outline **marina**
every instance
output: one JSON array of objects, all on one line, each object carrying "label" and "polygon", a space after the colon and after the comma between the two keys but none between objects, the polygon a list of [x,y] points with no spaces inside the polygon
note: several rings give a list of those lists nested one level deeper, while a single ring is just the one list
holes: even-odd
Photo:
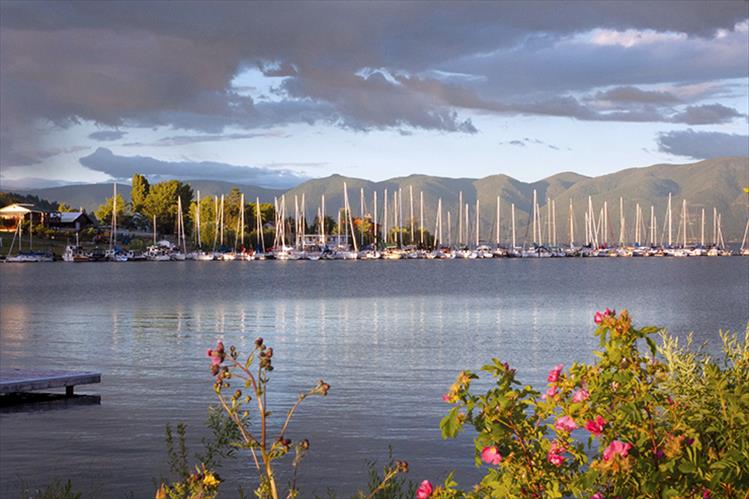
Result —
[{"label": "marina", "polygon": [[[174,238],[159,236],[155,215],[152,224],[152,244],[140,253],[123,247],[117,241],[117,185],[113,189],[113,208],[107,249],[86,249],[80,245],[76,231],[76,244],[66,246],[62,255],[33,251],[33,234],[29,230],[28,251],[22,251],[23,223],[18,224],[4,261],[16,263],[50,262],[57,260],[74,263],[107,261],[118,262],[149,261],[156,262],[179,261],[331,260],[472,259],[512,258],[611,257],[647,257],[748,256],[749,216],[739,249],[727,246],[722,227],[722,214],[714,207],[711,214],[712,234],[706,234],[708,220],[705,207],[700,207],[697,217],[690,213],[686,199],[682,199],[680,213],[675,216],[671,193],[660,226],[653,204],[649,210],[649,218],[639,203],[634,204],[634,222],[628,222],[623,198],[619,197],[617,217],[612,217],[607,200],[596,207],[590,195],[585,209],[583,229],[578,228],[572,198],[569,202],[565,235],[557,231],[556,201],[547,199],[544,210],[539,203],[537,192],[533,190],[532,212],[521,237],[515,214],[515,203],[510,203],[510,225],[503,234],[502,201],[499,195],[496,199],[496,214],[491,223],[491,234],[482,234],[481,204],[477,198],[473,207],[463,201],[463,191],[459,193],[456,228],[452,222],[453,211],[443,209],[442,198],[437,200],[431,233],[425,224],[424,193],[419,193],[418,217],[415,216],[414,191],[409,187],[409,217],[404,219],[403,189],[392,192],[392,199],[384,189],[381,215],[378,209],[378,193],[373,191],[371,205],[366,204],[364,188],[360,188],[359,215],[355,216],[344,181],[343,188],[343,205],[338,211],[334,226],[327,223],[325,195],[322,195],[312,223],[308,223],[305,197],[294,196],[294,217],[287,214],[286,195],[274,199],[272,220],[263,220],[259,198],[254,204],[254,228],[249,232],[244,215],[253,206],[245,203],[244,193],[239,200],[233,241],[229,241],[225,220],[225,195],[214,196],[213,243],[210,249],[203,248],[200,190],[192,209],[195,218],[188,243],[181,197],[177,197],[176,217]],[[266,247],[267,232],[272,234],[273,242]]]}]

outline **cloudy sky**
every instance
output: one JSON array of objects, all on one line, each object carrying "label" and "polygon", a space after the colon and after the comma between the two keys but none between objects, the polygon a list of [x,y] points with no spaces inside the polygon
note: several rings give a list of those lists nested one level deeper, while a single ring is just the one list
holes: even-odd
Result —
[{"label": "cloudy sky", "polygon": [[376,180],[413,173],[458,177],[480,177],[500,173],[531,181],[568,169],[590,176],[660,162],[680,163],[723,155],[749,155],[749,2],[733,1],[452,3],[398,2],[251,2],[4,2],[0,3],[0,169],[4,186],[51,185],[63,182],[94,182],[130,177],[135,170],[156,178],[206,178],[273,187],[290,186],[305,178],[337,173]]}]

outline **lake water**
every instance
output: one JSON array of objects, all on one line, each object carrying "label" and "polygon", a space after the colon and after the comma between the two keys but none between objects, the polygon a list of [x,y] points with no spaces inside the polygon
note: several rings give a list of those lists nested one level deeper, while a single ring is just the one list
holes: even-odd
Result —
[{"label": "lake water", "polygon": [[[518,368],[521,380],[540,386],[553,364],[587,360],[596,343],[592,318],[596,309],[629,307],[637,325],[660,324],[679,336],[694,330],[696,338],[715,347],[719,329],[743,331],[749,319],[749,258],[562,259],[539,260],[318,262],[202,262],[123,264],[72,264],[0,265],[0,366],[101,370],[102,384],[77,388],[77,392],[101,395],[101,404],[0,415],[0,497],[16,497],[24,487],[39,487],[55,478],[72,479],[75,487],[93,497],[153,497],[153,480],[167,473],[164,424],[186,421],[191,449],[198,452],[208,405],[215,400],[205,352],[219,338],[247,352],[259,335],[275,350],[270,405],[283,413],[298,394],[322,378],[333,386],[328,397],[306,400],[292,424],[291,439],[309,437],[312,449],[302,465],[300,479],[304,497],[325,494],[329,486],[343,498],[366,484],[367,460],[386,460],[389,445],[395,457],[409,461],[411,480],[439,480],[452,469],[463,486],[477,477],[470,434],[448,441],[441,440],[438,424],[448,407],[439,399],[463,367],[476,370],[494,355]],[[229,481],[221,496],[233,497],[238,483],[253,484],[254,473],[246,455],[219,470]]]}]

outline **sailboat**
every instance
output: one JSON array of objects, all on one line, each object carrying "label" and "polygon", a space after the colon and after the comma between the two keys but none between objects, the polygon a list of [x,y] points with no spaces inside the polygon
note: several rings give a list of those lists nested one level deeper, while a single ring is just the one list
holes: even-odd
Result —
[{"label": "sailboat", "polygon": [[747,236],[749,232],[749,219],[748,217],[745,230],[742,241],[741,247],[739,251],[739,255],[744,256],[749,256],[749,247],[746,246]]},{"label": "sailboat", "polygon": [[[25,216],[21,218],[14,234],[9,251],[4,261],[7,263],[26,263],[49,262],[55,261],[52,253],[33,252],[33,245],[32,235],[33,229],[33,214],[29,211],[29,218],[30,222],[29,227],[29,251],[25,252],[21,250],[23,232],[22,231],[22,227]],[[18,255],[10,256],[17,238],[18,240]]]}]

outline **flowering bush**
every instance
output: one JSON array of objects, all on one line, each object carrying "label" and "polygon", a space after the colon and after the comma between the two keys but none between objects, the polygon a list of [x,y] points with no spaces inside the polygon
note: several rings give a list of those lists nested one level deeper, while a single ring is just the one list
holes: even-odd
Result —
[{"label": "flowering bush", "polygon": [[720,363],[701,353],[678,347],[678,341],[661,333],[662,345],[659,349],[651,336],[660,330],[654,327],[634,328],[629,313],[609,310],[595,314],[596,332],[602,348],[595,364],[574,363],[566,372],[561,364],[550,370],[545,394],[517,382],[515,369],[496,359],[481,369],[494,377],[495,384],[482,396],[471,392],[471,383],[478,375],[463,370],[442,399],[454,406],[440,423],[443,437],[454,438],[467,423],[478,432],[475,438],[476,463],[487,465],[485,477],[470,491],[460,491],[450,477],[440,487],[424,481],[417,491],[417,497],[594,497],[746,497],[749,492],[749,327],[742,343],[734,336],[722,334],[724,358]]}]

